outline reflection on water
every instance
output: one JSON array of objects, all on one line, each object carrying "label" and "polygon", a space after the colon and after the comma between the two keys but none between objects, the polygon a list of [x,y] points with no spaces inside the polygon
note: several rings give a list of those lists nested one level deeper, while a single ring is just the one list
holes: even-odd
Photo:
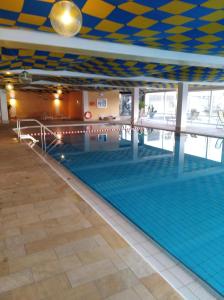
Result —
[{"label": "reflection on water", "polygon": [[[195,170],[203,170],[213,168],[222,167],[223,155],[223,140],[215,138],[202,136],[193,134],[184,134],[178,135],[174,132],[147,128],[142,128],[135,130],[131,130],[130,126],[117,127],[113,127],[101,132],[102,127],[94,126],[93,131],[84,133],[72,135],[64,135],[61,144],[49,149],[49,154],[53,156],[76,174],[82,170],[86,170],[94,168],[98,171],[102,169],[104,173],[107,168],[109,173],[112,167],[116,168],[117,175],[124,164],[127,166],[131,165],[134,176],[137,168],[141,168],[141,174],[156,162],[164,162],[165,166],[161,169],[155,169],[153,175],[157,179],[157,171],[159,176],[168,177],[172,174],[180,176],[180,170],[182,167],[182,172],[192,172]],[[150,173],[147,173],[143,181],[146,181]],[[126,175],[130,177],[131,173]],[[84,130],[83,126],[80,130]]]},{"label": "reflection on water", "polygon": [[[221,162],[222,158],[223,146],[223,139],[203,136],[198,135],[194,134],[189,134],[184,137],[185,141],[184,144],[184,153],[204,158],[210,159],[216,161]],[[151,133],[149,130],[145,129],[146,132],[144,140],[144,144],[148,145],[168,150],[173,151],[174,146],[175,142],[175,133],[166,131],[154,130]]]},{"label": "reflection on water", "polygon": [[[132,141],[133,137],[131,129],[129,125],[124,125],[120,130],[97,133],[96,132],[84,134],[63,136],[64,145],[68,143],[80,148],[90,151],[95,151],[109,148],[118,149],[125,145],[133,145]],[[183,153],[220,162],[222,161],[223,149],[223,139],[221,138],[208,137],[194,134],[183,134],[184,144]],[[138,134],[138,146],[151,146],[160,149],[168,150],[173,152],[175,145],[175,132],[148,128],[137,130]],[[88,126],[87,130],[102,129],[102,126]],[[87,129],[83,126],[77,126],[75,131]],[[61,128],[55,128],[54,130],[58,132],[62,132]],[[119,127],[112,127],[117,129]]]},{"label": "reflection on water", "polygon": [[96,132],[99,127],[95,126],[95,132],[77,134],[63,137],[63,143],[50,149],[48,153],[97,192],[108,202],[122,213],[171,254],[218,292],[224,296],[224,200],[223,140],[215,138],[193,135],[177,135],[173,132],[153,129],[130,130],[130,127],[126,126],[122,129],[116,126],[105,128],[105,132]]}]

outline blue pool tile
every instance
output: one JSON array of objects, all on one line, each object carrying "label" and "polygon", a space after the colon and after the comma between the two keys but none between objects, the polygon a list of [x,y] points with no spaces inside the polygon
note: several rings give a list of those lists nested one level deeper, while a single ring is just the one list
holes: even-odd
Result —
[{"label": "blue pool tile", "polygon": [[[139,144],[134,159],[132,141],[122,141],[120,132],[115,139],[104,144],[97,142],[97,134],[93,142],[89,141],[90,150],[85,151],[84,137],[77,139],[66,137],[63,144],[57,146],[49,153],[112,205],[167,251],[224,297],[224,201],[224,166],[222,162],[208,159],[184,152],[184,160],[180,162],[174,151],[163,149],[162,146],[155,147],[147,139],[147,135],[143,139],[143,143]],[[174,148],[178,147],[179,139],[172,134],[171,138]],[[63,152],[65,159],[60,159]],[[157,131],[160,137],[162,132]]]}]

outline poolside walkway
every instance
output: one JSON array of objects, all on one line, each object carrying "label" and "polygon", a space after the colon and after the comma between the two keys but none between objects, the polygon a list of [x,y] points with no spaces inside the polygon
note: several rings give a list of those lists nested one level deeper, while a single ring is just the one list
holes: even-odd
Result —
[{"label": "poolside walkway", "polygon": [[136,252],[107,224],[66,184],[24,144],[19,144],[13,134],[10,127],[0,126],[0,300],[96,300],[101,299],[114,300],[157,299],[177,300],[181,298],[152,268],[148,266]]}]

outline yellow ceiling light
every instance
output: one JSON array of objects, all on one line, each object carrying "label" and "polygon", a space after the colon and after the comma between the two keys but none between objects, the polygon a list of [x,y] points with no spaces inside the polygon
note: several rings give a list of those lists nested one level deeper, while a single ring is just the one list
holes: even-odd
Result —
[{"label": "yellow ceiling light", "polygon": [[6,89],[9,91],[13,90],[14,87],[13,84],[9,83],[6,84]]},{"label": "yellow ceiling light", "polygon": [[54,4],[50,13],[50,18],[51,24],[55,31],[59,34],[67,37],[71,37],[75,35],[80,31],[82,24],[82,15],[80,9],[70,0],[64,0],[57,2]]}]

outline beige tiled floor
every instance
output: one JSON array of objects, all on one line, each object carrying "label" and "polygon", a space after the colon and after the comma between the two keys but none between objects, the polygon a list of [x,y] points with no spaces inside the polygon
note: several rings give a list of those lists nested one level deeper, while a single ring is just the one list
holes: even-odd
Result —
[{"label": "beige tiled floor", "polygon": [[46,165],[26,146],[18,143],[9,128],[0,127],[0,300],[11,300],[91,300],[106,299],[110,300],[159,299],[182,299],[173,290],[152,268],[147,265],[135,251],[131,249],[123,239],[107,224]]}]

